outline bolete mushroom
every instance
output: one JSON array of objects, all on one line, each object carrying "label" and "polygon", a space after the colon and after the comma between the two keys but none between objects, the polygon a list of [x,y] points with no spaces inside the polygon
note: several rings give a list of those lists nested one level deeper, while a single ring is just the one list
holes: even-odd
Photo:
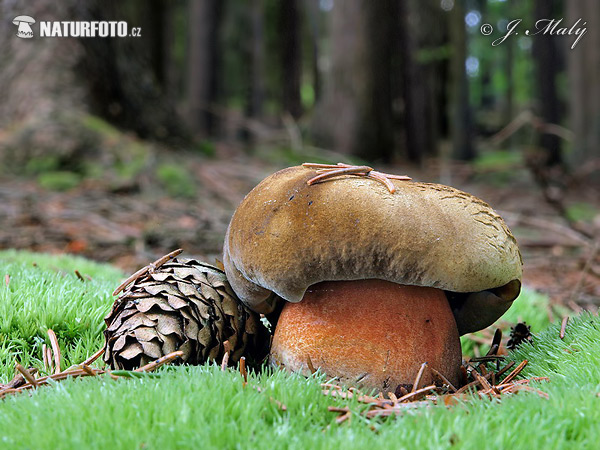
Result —
[{"label": "bolete mushroom", "polygon": [[13,24],[18,26],[17,36],[23,38],[33,38],[33,31],[31,25],[35,23],[35,21],[32,17],[23,15],[24,16],[18,16],[13,19]]},{"label": "bolete mushroom", "polygon": [[[247,195],[236,210],[229,225],[224,246],[224,267],[232,287],[246,305],[261,313],[270,314],[281,301],[285,303],[275,329],[270,356],[271,364],[307,374],[310,364],[341,381],[387,392],[400,385],[412,383],[422,363],[426,362],[454,384],[459,381],[461,361],[460,335],[489,326],[507,310],[520,292],[522,261],[515,239],[499,215],[480,199],[448,186],[410,181],[406,177],[386,176],[367,167],[311,165],[286,168],[266,178]],[[435,380],[434,372],[428,370],[421,381],[429,383]]]}]

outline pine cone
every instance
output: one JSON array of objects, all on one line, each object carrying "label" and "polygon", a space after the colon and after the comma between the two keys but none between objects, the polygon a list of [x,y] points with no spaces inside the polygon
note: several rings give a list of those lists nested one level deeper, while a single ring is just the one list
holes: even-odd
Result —
[{"label": "pine cone", "polygon": [[106,324],[104,360],[113,368],[128,369],[137,368],[171,352],[180,350],[184,353],[179,362],[196,365],[211,360],[220,361],[224,355],[224,342],[229,340],[229,362],[236,363],[242,355],[259,362],[267,355],[270,339],[269,332],[262,323],[258,314],[250,310],[240,302],[227,280],[224,272],[216,267],[191,259],[175,258],[157,268],[151,264],[142,276],[138,278],[117,298],[110,313],[105,319]]}]

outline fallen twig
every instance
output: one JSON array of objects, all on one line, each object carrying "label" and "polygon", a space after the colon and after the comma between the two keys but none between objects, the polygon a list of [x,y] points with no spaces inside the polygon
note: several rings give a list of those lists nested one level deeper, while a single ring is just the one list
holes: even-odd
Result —
[{"label": "fallen twig", "polygon": [[223,358],[221,364],[221,371],[225,371],[228,365],[230,350],[230,344],[228,340],[227,340],[223,342],[224,349],[224,353]]},{"label": "fallen twig", "polygon": [[[109,370],[91,368],[89,365],[99,357],[103,352],[101,349],[85,361],[62,372],[55,373],[51,375],[38,378],[34,376],[36,369],[29,370],[17,363],[15,368],[19,371],[26,382],[22,382],[19,376],[6,385],[0,385],[0,399],[10,394],[14,394],[39,387],[50,383],[50,381],[60,381],[70,377],[96,376],[102,374],[109,374],[114,380],[127,375],[116,374]],[[166,355],[146,365],[135,370],[134,372],[150,372],[165,364],[166,364],[183,355],[183,351],[177,351]]]},{"label": "fallen twig", "polygon": [[244,387],[247,383],[248,376],[247,373],[245,357],[241,356],[240,361],[239,369],[244,381]]},{"label": "fallen twig", "polygon": [[16,363],[16,368],[23,376],[32,387],[36,388],[40,385],[39,384],[31,373],[24,367],[20,364]]},{"label": "fallen twig", "polygon": [[457,388],[441,373],[435,369],[434,368],[430,368],[431,371],[442,380],[444,384],[448,386],[453,393],[457,392]]},{"label": "fallen twig", "polygon": [[101,356],[102,356],[105,350],[103,348],[99,350],[90,357],[83,362],[82,364],[85,365],[89,365],[93,363],[95,361]]},{"label": "fallen twig", "polygon": [[54,369],[54,373],[61,373],[60,364],[60,349],[58,341],[56,335],[52,329],[48,329],[47,333],[49,337],[51,345],[54,364],[53,363]]},{"label": "fallen twig", "polygon": [[567,325],[568,323],[569,317],[567,316],[563,318],[561,325],[560,334],[559,332],[559,337],[561,340],[564,339]]},{"label": "fallen twig", "polygon": [[528,363],[528,360],[523,360],[503,381],[503,383],[507,383],[513,380],[524,368]]},{"label": "fallen twig", "polygon": [[430,385],[423,388],[416,390],[414,390],[407,394],[397,399],[397,403],[401,403],[411,399],[415,398],[429,391],[435,390],[436,389],[436,385]]},{"label": "fallen twig", "polygon": [[307,365],[309,370],[311,374],[314,374],[316,371],[316,369],[315,369],[311,359],[309,354],[308,356],[307,354]]},{"label": "fallen twig", "polygon": [[174,360],[183,356],[183,351],[176,351],[159,358],[158,359],[143,366],[134,370],[134,372],[149,372],[154,370],[163,365],[171,362]]},{"label": "fallen twig", "polygon": [[425,369],[427,366],[427,362],[423,362],[417,374],[411,390],[411,394],[417,391],[418,387]]},{"label": "fallen twig", "polygon": [[[325,383],[321,384],[323,394],[343,400],[352,399],[368,405],[368,409],[360,414],[369,419],[404,414],[407,410],[435,405],[442,405],[450,407],[464,401],[471,401],[475,398],[501,400],[503,396],[515,394],[522,391],[535,393],[542,398],[549,398],[548,393],[528,385],[532,382],[549,381],[548,377],[533,377],[528,379],[514,380],[529,362],[524,360],[514,368],[515,362],[511,361],[502,368],[497,367],[504,358],[496,353],[500,347],[502,334],[498,329],[493,336],[491,346],[486,356],[472,359],[465,365],[461,366],[461,370],[464,375],[463,381],[464,385],[458,389],[442,374],[434,368],[429,369],[445,384],[441,387],[433,384],[419,389],[418,387],[427,363],[422,363],[410,392],[400,387],[395,391],[404,394],[399,397],[394,393],[388,393],[386,399],[381,392],[375,397],[363,394],[357,388],[349,388],[345,391],[341,386],[331,383]],[[352,413],[348,406],[329,406],[328,411],[340,414],[336,419],[336,423],[341,423],[349,419]],[[485,367],[485,362],[496,362],[496,370],[490,370]],[[513,369],[505,378],[501,380],[502,375]],[[469,375],[472,379],[469,383]]]},{"label": "fallen twig", "polygon": [[152,273],[167,262],[182,253],[184,249],[177,249],[167,254],[137,271],[129,277],[114,290],[113,297],[117,295],[125,289],[128,285],[147,273]]}]

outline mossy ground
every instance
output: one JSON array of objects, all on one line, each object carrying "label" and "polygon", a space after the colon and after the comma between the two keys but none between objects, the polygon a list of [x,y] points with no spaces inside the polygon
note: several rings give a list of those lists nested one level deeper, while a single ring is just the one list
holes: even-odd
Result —
[{"label": "mossy ground", "polygon": [[[318,375],[309,379],[280,372],[251,373],[248,385],[244,387],[239,373],[209,364],[199,367],[170,367],[159,370],[158,376],[115,380],[105,377],[69,380],[29,393],[7,397],[0,402],[0,448],[64,449],[77,448],[146,449],[195,448],[324,448],[362,449],[367,448],[514,448],[518,449],[595,448],[600,439],[600,369],[600,319],[588,313],[570,319],[564,339],[559,338],[560,320],[540,331],[536,326],[546,326],[548,315],[542,300],[526,290],[512,314],[534,326],[535,345],[525,344],[507,357],[517,361],[530,360],[522,376],[548,376],[551,382],[534,384],[549,394],[548,400],[526,391],[498,400],[472,400],[449,408],[438,406],[417,409],[398,417],[366,421],[360,414],[368,407],[353,400],[338,400],[322,396],[319,384],[324,378]],[[124,275],[114,268],[75,258],[8,251],[0,253],[0,275],[9,274],[10,282],[0,284],[0,383],[13,377],[15,361],[42,368],[41,346],[46,340],[46,329],[51,328],[57,333],[64,359],[62,367],[79,362],[102,346],[103,317],[112,305],[111,292]],[[326,410],[329,405],[348,406],[353,413],[351,420],[339,425],[335,423],[336,415]],[[288,410],[282,411],[274,399],[286,405]],[[76,269],[86,281],[77,278]]]}]

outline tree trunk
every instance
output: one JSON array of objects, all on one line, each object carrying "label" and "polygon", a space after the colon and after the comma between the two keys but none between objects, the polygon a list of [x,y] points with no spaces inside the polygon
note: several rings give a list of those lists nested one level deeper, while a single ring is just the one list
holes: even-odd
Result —
[{"label": "tree trunk", "polygon": [[514,39],[508,39],[502,44],[506,45],[505,65],[505,69],[507,81],[507,86],[505,102],[503,106],[503,126],[511,122],[514,118],[515,114],[514,109],[514,82],[513,78],[514,56]]},{"label": "tree trunk", "polygon": [[[55,167],[67,165],[75,170],[85,156],[99,153],[98,130],[91,126],[87,118],[91,115],[99,116],[119,127],[135,131],[140,137],[162,139],[179,139],[186,134],[177,117],[170,99],[164,97],[149,65],[142,56],[144,37],[108,38],[43,38],[37,35],[39,28],[35,26],[35,37],[27,40],[16,37],[13,24],[7,20],[0,25],[0,51],[3,56],[0,78],[0,127],[11,131],[0,138],[0,163],[6,168],[21,169],[33,158],[51,159]],[[40,0],[29,6],[27,13],[40,20],[59,21],[69,18],[86,21],[125,20],[133,27],[140,24],[133,18],[128,17],[113,3],[90,1],[83,6],[76,0],[68,0],[58,4],[49,0]],[[12,1],[0,0],[0,15],[5,18],[19,16],[23,11]]]},{"label": "tree trunk", "polygon": [[394,147],[391,100],[390,73],[391,48],[393,44],[392,27],[396,25],[391,1],[346,0],[336,2],[331,13],[331,67],[323,99],[313,125],[313,130],[317,141],[338,151],[355,155],[371,161],[378,160],[389,161],[393,155]]},{"label": "tree trunk", "polygon": [[455,2],[450,14],[450,39],[452,44],[451,79],[452,86],[451,111],[450,116],[452,121],[451,128],[454,158],[462,160],[472,160],[475,156],[475,150],[472,141],[472,121],[469,100],[469,89],[465,65],[467,54],[467,38],[466,34],[463,7],[461,2]]},{"label": "tree trunk", "polygon": [[321,33],[320,32],[320,23],[319,0],[305,0],[305,7],[309,23],[310,29],[311,57],[311,67],[314,97],[315,102],[319,101],[321,97],[321,92],[322,88],[321,83],[321,78],[319,66],[319,59],[320,55],[319,46]]},{"label": "tree trunk", "polygon": [[[79,67],[80,74],[88,85],[91,93],[90,100],[94,106],[92,112],[96,112],[121,127],[133,130],[142,138],[171,140],[176,141],[182,137],[187,140],[188,134],[174,108],[175,100],[166,96],[157,80],[151,62],[144,51],[146,36],[151,35],[151,30],[142,30],[142,38],[80,39],[84,49],[84,58]],[[89,7],[83,14],[82,20],[101,20],[108,21],[120,16],[132,26],[136,25],[136,18],[127,16],[119,7],[120,3],[103,2],[97,0],[88,2]]]},{"label": "tree trunk", "polygon": [[587,21],[587,31],[574,48],[569,48],[575,39],[569,40],[567,49],[570,111],[570,126],[575,136],[570,161],[571,166],[579,166],[595,158],[600,158],[600,53],[598,49],[600,45],[600,28],[593,26],[592,18],[600,17],[600,3],[595,0],[580,0],[579,2],[567,2],[567,24],[571,25],[581,18],[579,26],[584,27],[583,22]]},{"label": "tree trunk", "polygon": [[148,45],[150,60],[154,75],[158,83],[164,88],[167,76],[165,70],[166,67],[165,62],[169,56],[166,54],[167,48],[166,42],[168,38],[166,34],[168,27],[166,26],[169,15],[169,10],[171,3],[166,0],[151,0],[148,4],[146,11],[148,16],[147,22],[149,25],[148,29],[149,33]]},{"label": "tree trunk", "polygon": [[418,59],[418,50],[434,48],[441,44],[439,40],[440,32],[444,32],[436,21],[439,17],[435,15],[443,10],[437,5],[433,8],[429,8],[425,5],[409,0],[399,0],[399,16],[398,29],[400,47],[402,78],[402,96],[404,100],[404,121],[406,155],[411,162],[420,163],[425,155],[435,154],[437,133],[434,98],[435,77],[430,74],[434,61],[423,61]]},{"label": "tree trunk", "polygon": [[302,108],[300,92],[302,67],[302,54],[301,49],[299,0],[287,0],[280,3],[279,29],[281,40],[281,46],[282,84],[282,103],[284,111],[288,112],[293,118],[299,118],[302,113]]},{"label": "tree trunk", "polygon": [[224,1],[220,0],[196,0],[189,2],[189,51],[187,88],[188,98],[188,122],[191,128],[201,136],[211,136],[216,134],[217,122],[213,109],[218,99],[220,61],[219,36]]},{"label": "tree trunk", "polygon": [[[533,40],[532,54],[536,64],[537,80],[536,84],[538,89],[537,95],[540,107],[539,115],[546,124],[560,124],[560,114],[561,110],[556,87],[556,80],[560,67],[556,36],[539,34]],[[561,140],[557,135],[544,133],[539,137],[539,147],[545,151],[544,164],[550,166],[560,165],[562,161],[561,150]],[[534,17],[541,18],[551,18],[556,17],[556,2],[552,0],[535,0]]]},{"label": "tree trunk", "polygon": [[252,0],[249,13],[250,17],[250,40],[251,44],[250,55],[249,100],[248,98],[247,112],[248,116],[254,118],[260,118],[262,114],[265,91],[264,80],[265,49],[264,28],[264,23],[263,19],[264,13],[264,9],[263,0]]},{"label": "tree trunk", "polygon": [[[239,23],[237,27],[242,34],[242,60],[246,75],[244,79],[245,85],[245,117],[255,120],[261,120],[265,95],[264,71],[265,65],[264,10],[264,0],[251,0],[243,12],[242,19],[243,23]],[[253,127],[245,127],[238,131],[241,138],[251,150],[255,140]]]}]

